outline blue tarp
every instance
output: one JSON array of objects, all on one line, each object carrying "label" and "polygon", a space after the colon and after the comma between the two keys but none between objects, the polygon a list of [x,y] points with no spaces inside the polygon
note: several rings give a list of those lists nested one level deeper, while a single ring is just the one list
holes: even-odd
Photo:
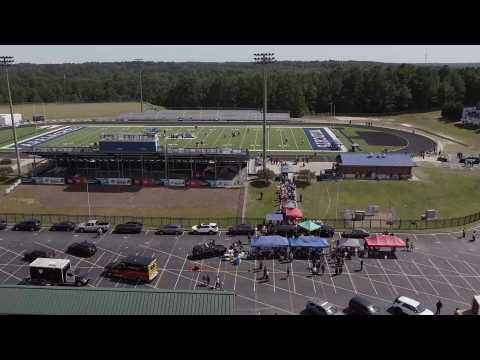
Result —
[{"label": "blue tarp", "polygon": [[251,247],[262,248],[284,247],[288,247],[289,246],[289,242],[287,238],[281,236],[275,235],[271,236],[263,236],[257,237],[252,239]]},{"label": "blue tarp", "polygon": [[289,241],[291,247],[303,247],[318,248],[322,248],[329,247],[329,243],[326,239],[316,236],[299,236],[301,237],[294,238],[290,238]]}]

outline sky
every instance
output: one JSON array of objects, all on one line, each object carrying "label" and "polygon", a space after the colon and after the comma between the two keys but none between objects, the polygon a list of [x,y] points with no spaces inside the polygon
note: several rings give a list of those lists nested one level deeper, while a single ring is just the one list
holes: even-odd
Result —
[{"label": "sky", "polygon": [[480,45],[474,45],[29,45],[0,45],[0,56],[14,56],[16,63],[32,63],[43,64],[66,63],[101,62],[130,61],[136,58],[140,58],[146,61],[164,61],[185,62],[189,61],[210,62],[245,62],[252,61],[254,52],[274,52],[277,60],[321,61],[330,60],[341,60],[374,61],[394,63],[424,63],[426,54],[428,63],[480,62]]}]

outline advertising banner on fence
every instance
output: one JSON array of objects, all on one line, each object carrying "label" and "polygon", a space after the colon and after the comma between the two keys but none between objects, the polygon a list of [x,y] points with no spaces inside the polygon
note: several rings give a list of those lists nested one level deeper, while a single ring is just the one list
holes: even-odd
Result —
[{"label": "advertising banner on fence", "polygon": [[183,179],[169,179],[168,181],[168,185],[170,186],[181,187],[185,186],[185,180]]},{"label": "advertising banner on fence", "polygon": [[97,178],[101,185],[132,185],[132,179],[130,178]]},{"label": "advertising banner on fence", "polygon": [[32,179],[34,184],[48,184],[61,185],[65,184],[65,178],[51,177],[33,177]]}]

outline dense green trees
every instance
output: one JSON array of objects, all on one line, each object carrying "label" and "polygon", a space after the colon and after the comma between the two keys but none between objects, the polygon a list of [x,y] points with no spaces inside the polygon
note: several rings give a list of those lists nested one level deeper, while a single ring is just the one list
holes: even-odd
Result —
[{"label": "dense green trees", "polygon": [[[441,108],[447,103],[460,103],[471,106],[480,101],[480,67],[421,66],[355,62],[280,62],[270,66],[268,103],[270,111],[290,111],[293,117],[305,114],[328,112],[330,103],[335,102],[337,113],[381,113],[411,111],[427,111]],[[261,108],[263,101],[263,79],[261,67],[250,63],[148,63],[143,63],[143,89],[145,101],[169,107],[226,107]],[[139,99],[139,63],[87,63],[48,65],[16,64],[10,70],[14,103],[35,102],[87,102],[132,101]],[[7,101],[6,86],[0,85],[0,104]]]},{"label": "dense green trees", "polygon": [[455,122],[453,121],[458,121],[461,119],[463,111],[463,105],[459,102],[449,101],[444,104],[444,105],[441,112],[442,118],[445,120]]}]

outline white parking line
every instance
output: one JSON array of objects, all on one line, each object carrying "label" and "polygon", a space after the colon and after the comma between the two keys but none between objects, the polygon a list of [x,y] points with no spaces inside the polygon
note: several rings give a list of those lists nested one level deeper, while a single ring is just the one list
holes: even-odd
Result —
[{"label": "white parking line", "polygon": [[182,273],[187,260],[187,256],[186,255],[181,269],[178,275],[178,277],[174,286],[174,289],[172,290],[176,290],[176,288],[178,284],[178,282]]},{"label": "white parking line", "polygon": [[332,275],[330,270],[330,266],[327,258],[325,254],[324,257],[324,262],[325,266],[327,269],[329,276],[330,280],[331,280],[335,295],[337,293],[336,288],[336,287],[332,278]]},{"label": "white parking line", "polygon": [[436,266],[431,260],[429,257],[429,261],[436,269],[443,278],[448,285],[452,288],[456,295],[464,299],[463,296],[461,296],[455,288],[450,282],[444,275]]},{"label": "white parking line", "polygon": [[398,262],[396,258],[395,261],[397,265],[401,271],[401,272],[405,277],[416,294],[418,295],[418,292],[409,278],[409,277],[404,271],[402,267],[401,267],[399,262]]},{"label": "white parking line", "polygon": [[355,292],[356,293],[357,293],[357,289],[354,283],[353,278],[351,274],[346,261],[344,263],[349,277],[352,284],[353,288]]},{"label": "white parking line", "polygon": [[379,265],[386,277],[393,290],[392,295],[393,293],[394,297],[398,296],[398,293],[396,289],[391,280],[387,274],[384,268],[379,259],[376,259]]},{"label": "white parking line", "polygon": [[[316,291],[315,282],[313,278],[313,273],[311,277],[312,281],[312,285],[314,290],[314,294],[316,294]],[[310,260],[307,260],[308,265],[309,267],[313,267],[314,266],[310,264]]]},{"label": "white parking line", "polygon": [[[168,253],[168,257],[166,261],[163,266],[163,268],[156,282],[154,286],[156,289],[164,273],[164,270],[167,266],[169,262],[174,250],[177,243],[180,238],[181,237],[176,236],[176,239],[171,249],[170,253]],[[144,247],[148,248],[148,249],[156,251],[157,250],[149,247],[143,246]],[[160,251],[159,252],[165,253],[167,252]]]},{"label": "white parking line", "polygon": [[462,276],[454,266],[447,260],[446,261],[460,276],[468,285],[474,292],[475,294],[477,291],[470,283],[466,278]]},{"label": "white parking line", "polygon": [[433,289],[437,296],[439,295],[438,291],[436,289],[432,284],[431,282],[423,272],[413,259],[412,258],[412,262],[413,264],[422,275],[423,277],[429,284]]},{"label": "white parking line", "polygon": [[253,290],[254,294],[256,294],[256,291],[255,291],[257,279],[256,275],[256,271],[257,267],[256,260],[254,260],[254,273]]},{"label": "white parking line", "polygon": [[275,270],[274,268],[275,260],[272,260],[272,268],[273,274],[272,272],[273,282],[273,289],[274,293],[276,292],[275,287]]},{"label": "white parking line", "polygon": [[236,290],[237,277],[238,273],[238,267],[240,266],[236,266],[235,276],[234,283],[233,291],[235,292]]},{"label": "white parking line", "polygon": [[292,280],[293,288],[293,289],[296,294],[296,290],[294,277],[293,266],[293,262],[290,263],[291,269]]}]

